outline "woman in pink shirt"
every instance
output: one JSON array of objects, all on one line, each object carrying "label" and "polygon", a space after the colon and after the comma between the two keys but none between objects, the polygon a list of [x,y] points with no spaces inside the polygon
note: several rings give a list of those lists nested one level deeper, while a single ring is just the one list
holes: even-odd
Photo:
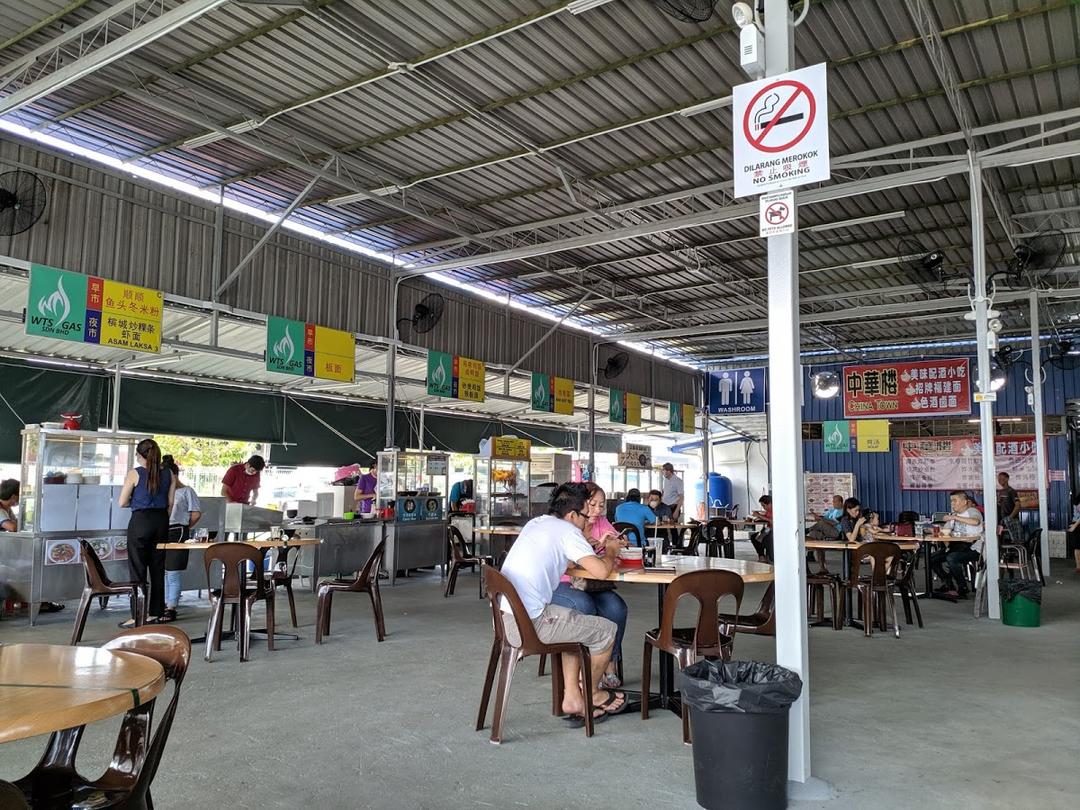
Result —
[{"label": "woman in pink shirt", "polygon": [[[617,593],[613,582],[581,579],[564,576],[552,597],[552,602],[587,615],[597,615],[616,623],[617,629],[612,657],[601,683],[603,688],[616,688],[621,686],[617,665],[621,658],[621,643],[627,620],[627,605]],[[587,523],[584,532],[586,538],[602,556],[607,541],[619,542],[619,535],[606,517],[606,498],[604,490],[591,482],[587,482],[589,499],[586,503]]]}]

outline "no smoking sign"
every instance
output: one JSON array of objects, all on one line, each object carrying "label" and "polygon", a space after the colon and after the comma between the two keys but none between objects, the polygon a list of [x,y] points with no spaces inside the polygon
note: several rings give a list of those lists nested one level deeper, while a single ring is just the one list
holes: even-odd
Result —
[{"label": "no smoking sign", "polygon": [[796,221],[794,195],[794,190],[784,190],[761,195],[759,213],[759,236],[763,238],[779,235],[795,233],[796,227]]},{"label": "no smoking sign", "polygon": [[741,197],[828,180],[830,176],[829,163],[826,71],[824,63],[738,86],[733,89],[733,146],[735,170],[735,197]]}]

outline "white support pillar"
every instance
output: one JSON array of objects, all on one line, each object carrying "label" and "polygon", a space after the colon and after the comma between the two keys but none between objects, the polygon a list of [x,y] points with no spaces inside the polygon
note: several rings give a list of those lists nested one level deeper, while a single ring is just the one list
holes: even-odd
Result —
[{"label": "white support pillar", "polygon": [[424,450],[425,428],[425,404],[420,402],[419,409],[418,445],[418,449],[422,451]]},{"label": "white support pillar", "polygon": [[[983,218],[983,201],[981,168],[973,151],[968,152],[971,188],[972,246],[974,266],[974,295],[978,369],[976,389],[984,395],[990,394],[990,356],[988,344],[988,308],[986,263]],[[999,559],[997,520],[996,474],[994,460],[993,400],[983,399],[979,404],[980,432],[982,451],[982,477],[986,574],[986,588],[989,619],[1000,619],[1000,596],[998,591]]]},{"label": "white support pillar", "polygon": [[1048,463],[1047,465],[1041,358],[1040,323],[1037,291],[1031,290],[1029,297],[1031,333],[1032,403],[1035,427],[1037,474],[1038,478],[1037,494],[1039,506],[1039,524],[1041,529],[1040,558],[1044,576],[1050,576],[1049,552]]},{"label": "white support pillar", "polygon": [[113,433],[119,433],[119,410],[122,380],[121,367],[121,363],[117,362],[114,373],[113,386],[113,395],[111,411],[111,428]]},{"label": "white support pillar", "polygon": [[[806,782],[810,775],[809,697],[810,693],[807,635],[805,555],[803,549],[803,481],[801,399],[802,376],[799,351],[798,209],[796,194],[796,233],[768,238],[769,387],[770,391],[769,427],[774,515],[774,555],[777,664],[797,672],[804,682],[801,697],[790,709],[788,779],[795,782]],[[772,76],[791,70],[794,59],[794,30],[787,0],[765,0],[766,74]]]}]

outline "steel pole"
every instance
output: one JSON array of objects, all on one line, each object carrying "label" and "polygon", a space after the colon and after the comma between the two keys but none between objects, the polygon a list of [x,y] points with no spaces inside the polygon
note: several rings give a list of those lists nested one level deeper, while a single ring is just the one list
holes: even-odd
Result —
[{"label": "steel pole", "polygon": [[1040,325],[1038,293],[1033,289],[1029,295],[1030,319],[1031,330],[1032,404],[1035,428],[1037,474],[1037,494],[1039,506],[1039,524],[1041,529],[1040,556],[1043,575],[1048,577],[1050,573],[1049,558],[1049,515],[1048,492],[1048,467],[1046,455],[1046,448],[1041,355]]},{"label": "steel pole", "polygon": [[978,371],[978,390],[981,394],[979,407],[984,525],[984,551],[986,578],[985,582],[989,619],[1000,619],[1000,596],[998,590],[998,553],[996,479],[994,456],[993,401],[996,396],[991,391],[988,317],[987,278],[983,218],[982,179],[981,168],[974,152],[970,150],[968,154],[971,188],[972,245],[974,264],[974,294]]},{"label": "steel pole", "polygon": [[[772,459],[771,470],[772,496],[776,507],[773,524],[777,663],[799,674],[803,682],[802,694],[789,711],[788,779],[794,782],[806,782],[810,775],[809,702],[810,687],[807,645],[806,576],[802,536],[804,510],[801,399],[802,372],[800,362],[798,260],[798,208],[796,195],[794,234],[769,237],[767,245],[768,267],[769,388],[771,392],[769,411],[769,443]],[[765,0],[766,75],[774,76],[791,70],[794,60],[794,28],[787,0]]]}]

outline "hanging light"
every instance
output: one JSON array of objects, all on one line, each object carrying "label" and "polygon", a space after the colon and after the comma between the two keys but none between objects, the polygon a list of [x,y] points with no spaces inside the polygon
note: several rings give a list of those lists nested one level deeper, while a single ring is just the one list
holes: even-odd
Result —
[{"label": "hanging light", "polygon": [[994,364],[990,370],[990,388],[992,392],[997,392],[1005,386],[1007,379],[1006,372],[1000,365]]},{"label": "hanging light", "polygon": [[830,399],[835,397],[840,393],[840,375],[833,371],[820,371],[811,375],[811,387],[814,398],[823,399]]}]

